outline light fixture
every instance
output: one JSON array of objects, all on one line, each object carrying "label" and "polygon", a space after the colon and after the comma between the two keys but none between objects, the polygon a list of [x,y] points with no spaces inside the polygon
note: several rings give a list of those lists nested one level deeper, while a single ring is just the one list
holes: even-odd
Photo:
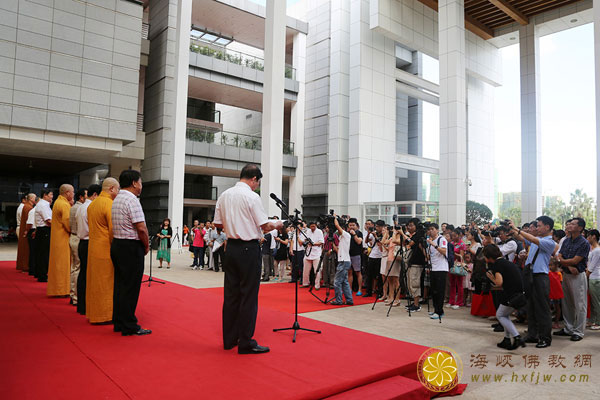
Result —
[{"label": "light fixture", "polygon": [[516,40],[516,37],[511,37],[508,39],[512,41]]},{"label": "light fixture", "polygon": [[571,19],[570,21],[571,23],[575,23],[579,20],[575,18],[573,19]]}]

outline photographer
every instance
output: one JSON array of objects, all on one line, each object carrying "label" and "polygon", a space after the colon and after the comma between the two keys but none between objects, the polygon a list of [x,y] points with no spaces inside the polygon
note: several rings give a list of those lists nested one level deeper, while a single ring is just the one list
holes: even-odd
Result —
[{"label": "photographer", "polygon": [[324,287],[333,288],[336,266],[337,268],[337,247],[339,244],[339,239],[336,233],[331,232],[329,226],[325,225],[324,230],[324,238],[323,252],[325,253],[323,257],[323,281]]},{"label": "photographer", "polygon": [[314,286],[316,290],[320,290],[321,274],[321,270],[317,271],[318,264],[321,257],[324,240],[323,233],[317,226],[316,222],[310,222],[309,227],[310,229],[306,231],[306,236],[304,244],[306,245],[303,273],[303,287],[308,287],[310,284],[310,277],[311,269],[316,272],[316,276]]},{"label": "photographer", "polygon": [[517,253],[518,245],[514,238],[510,236],[511,230],[507,225],[502,225],[497,229],[498,235],[496,242],[503,256],[510,262],[514,262]]},{"label": "photographer", "polygon": [[570,336],[572,341],[579,341],[583,339],[587,312],[587,292],[588,286],[585,271],[587,267],[587,260],[590,250],[590,243],[582,236],[582,232],[585,228],[585,219],[577,217],[573,219],[567,226],[567,237],[560,248],[556,258],[560,264],[563,275],[563,281],[562,283],[564,294],[562,301],[562,308],[564,328],[553,333],[557,336]]},{"label": "photographer", "polygon": [[424,267],[426,263],[426,256],[425,251],[426,247],[425,236],[425,232],[418,218],[411,218],[406,227],[408,232],[400,231],[405,241],[407,250],[411,253],[408,254],[407,283],[407,289],[413,300],[413,304],[409,306],[411,312],[418,312],[421,308],[419,302],[421,291],[421,279]]},{"label": "photographer", "polygon": [[432,266],[431,277],[431,288],[433,300],[434,311],[430,316],[431,319],[440,319],[444,315],[443,307],[447,275],[449,270],[448,261],[446,257],[447,253],[448,242],[439,232],[439,227],[435,222],[429,225],[427,242],[429,246],[429,254]]},{"label": "photographer", "polygon": [[377,220],[375,224],[375,229],[373,232],[369,232],[367,239],[368,246],[370,249],[368,260],[367,277],[367,284],[366,291],[363,297],[368,297],[372,296],[374,291],[379,298],[382,294],[382,282],[380,273],[382,260],[387,256],[382,243],[388,240],[388,233],[383,220]]},{"label": "photographer", "polygon": [[298,220],[297,226],[292,229],[290,240],[289,253],[291,257],[292,263],[292,270],[290,283],[296,283],[300,276],[300,271],[302,267],[305,251],[302,239],[302,234],[297,235],[297,230],[304,231],[304,225],[302,221]]},{"label": "photographer", "polygon": [[530,246],[523,274],[525,290],[528,298],[527,316],[528,320],[528,334],[525,341],[531,343],[537,343],[536,348],[545,348],[551,345],[551,336],[552,318],[550,310],[550,305],[549,261],[555,247],[555,243],[552,238],[552,231],[554,224],[553,219],[547,216],[541,216],[536,219],[537,225],[530,224],[530,232],[535,232],[536,236],[517,228],[511,220],[509,224],[514,234],[516,239],[525,241],[525,244]]},{"label": "photographer", "polygon": [[363,237],[362,233],[358,228],[358,222],[356,218],[350,218],[348,223],[349,233],[351,235],[350,252],[351,264],[352,268],[348,272],[348,279],[350,287],[352,288],[353,276],[353,272],[357,274],[358,287],[357,296],[362,296],[361,288],[362,288],[361,258],[363,242]]},{"label": "photographer", "polygon": [[[492,244],[484,246],[483,254],[489,267],[486,274],[493,286],[502,288],[500,295],[500,303],[497,309],[496,316],[501,325],[504,327],[505,337],[497,346],[509,350],[513,350],[519,347],[525,347],[525,341],[522,339],[510,318],[511,313],[526,303],[526,300],[523,293],[523,287],[521,273],[518,267],[514,264],[505,259],[498,246]],[[513,341],[510,340],[512,335]]]},{"label": "photographer", "polygon": [[350,249],[351,235],[343,229],[340,223],[345,224],[344,220],[338,218],[334,214],[334,223],[339,237],[338,256],[338,263],[334,282],[335,294],[335,300],[329,304],[336,305],[344,305],[342,298],[342,293],[346,300],[345,305],[353,305],[352,291],[348,282],[348,271],[351,266]]}]

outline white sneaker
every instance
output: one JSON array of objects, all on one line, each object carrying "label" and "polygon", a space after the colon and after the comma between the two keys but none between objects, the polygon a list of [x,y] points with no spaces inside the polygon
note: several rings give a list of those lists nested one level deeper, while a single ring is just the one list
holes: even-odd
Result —
[{"label": "white sneaker", "polygon": [[436,313],[434,312],[428,312],[428,315],[431,316]]},{"label": "white sneaker", "polygon": [[592,324],[590,328],[592,330],[600,330],[600,325],[594,324]]},{"label": "white sneaker", "polygon": [[460,307],[457,305],[452,305],[451,308],[455,310],[459,309]]},{"label": "white sneaker", "polygon": [[195,266],[194,265],[193,270],[197,270],[198,268],[199,267]]},{"label": "white sneaker", "polygon": [[450,303],[446,303],[445,306],[447,308],[453,307]]},{"label": "white sneaker", "polygon": [[430,318],[433,319],[438,319],[440,318],[438,314],[434,313],[431,315],[430,314]]}]

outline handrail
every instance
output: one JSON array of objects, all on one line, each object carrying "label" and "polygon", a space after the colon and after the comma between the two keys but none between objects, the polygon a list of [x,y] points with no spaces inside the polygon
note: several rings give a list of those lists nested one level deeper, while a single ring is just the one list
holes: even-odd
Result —
[{"label": "handrail", "polygon": [[[193,141],[220,145],[231,146],[253,150],[261,150],[261,138],[260,134],[254,135],[241,134],[236,132],[222,131],[214,132],[210,131],[204,127],[188,124],[186,132],[186,139]],[[294,155],[294,143],[284,139],[283,144],[283,154],[290,155]]]},{"label": "handrail", "polygon": [[[210,45],[203,43],[203,42],[192,37],[190,47],[190,51],[221,60],[248,67],[260,71],[264,71],[264,59],[241,52],[228,49],[222,46]],[[286,63],[285,68],[285,77],[291,79],[295,79],[296,75],[296,69],[292,66]]]}]

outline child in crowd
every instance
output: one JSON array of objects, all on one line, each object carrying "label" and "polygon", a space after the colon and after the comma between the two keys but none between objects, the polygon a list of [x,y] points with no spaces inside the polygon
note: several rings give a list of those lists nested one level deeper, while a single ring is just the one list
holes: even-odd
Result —
[{"label": "child in crowd", "polygon": [[554,315],[553,329],[559,329],[560,327],[559,323],[561,316],[561,300],[564,296],[562,286],[562,274],[560,271],[560,264],[556,259],[552,259],[549,266],[550,295],[550,299],[552,307],[553,307]]},{"label": "child in crowd", "polygon": [[472,299],[472,292],[474,289],[471,280],[473,269],[473,256],[471,252],[467,251],[464,255],[464,263],[465,267],[468,271],[466,276],[464,276],[464,281],[463,285],[464,289],[464,299],[463,299],[465,306],[470,307]]}]

